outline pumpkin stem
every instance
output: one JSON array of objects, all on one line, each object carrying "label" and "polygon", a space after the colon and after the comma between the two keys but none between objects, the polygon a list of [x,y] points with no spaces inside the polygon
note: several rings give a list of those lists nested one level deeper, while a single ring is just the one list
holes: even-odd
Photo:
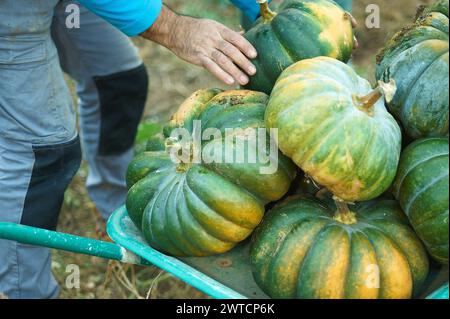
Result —
[{"label": "pumpkin stem", "polygon": [[339,198],[333,195],[333,199],[337,208],[337,210],[334,217],[334,220],[347,225],[351,225],[357,223],[357,221],[356,214],[350,210],[347,203]]},{"label": "pumpkin stem", "polygon": [[378,100],[384,96],[388,103],[392,101],[397,89],[397,87],[394,79],[390,79],[389,84],[382,81],[378,81],[378,86],[372,92],[365,96],[359,97],[356,98],[359,109],[365,111],[371,116],[373,112],[373,107]]},{"label": "pumpkin stem", "polygon": [[260,5],[260,14],[264,21],[265,22],[270,22],[276,15],[276,13],[270,9],[268,4],[268,0],[256,0]]},{"label": "pumpkin stem", "polygon": [[187,163],[188,165],[192,163],[193,157],[193,153],[192,149],[193,147],[192,143],[187,144],[185,145],[176,139],[171,137],[170,137],[165,140],[165,148],[166,152],[177,159],[180,167],[185,167]]}]

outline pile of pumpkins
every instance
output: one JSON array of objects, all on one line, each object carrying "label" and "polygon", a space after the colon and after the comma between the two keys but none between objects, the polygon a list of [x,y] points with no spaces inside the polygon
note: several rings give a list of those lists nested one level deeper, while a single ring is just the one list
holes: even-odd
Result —
[{"label": "pile of pumpkins", "polygon": [[[207,256],[224,253],[252,235],[249,260],[256,283],[272,298],[411,298],[419,293],[429,271],[429,255],[438,263],[448,265],[449,167],[448,127],[449,123],[448,84],[449,73],[448,0],[440,0],[430,6],[421,8],[415,23],[396,34],[379,56],[377,62],[378,87],[374,89],[346,63],[350,59],[354,44],[351,16],[330,0],[286,0],[276,14],[261,0],[261,17],[245,35],[260,53],[255,61],[258,71],[246,89],[226,91],[213,89],[197,91],[183,103],[159,136],[149,140],[146,152],[139,154],[129,166],[127,177],[129,191],[126,204],[129,215],[152,247],[174,256]],[[194,121],[201,121],[201,133],[212,127],[223,132],[230,128],[262,128],[278,130],[278,169],[272,174],[261,174],[260,169],[266,164],[260,161],[240,163],[192,162],[174,162],[168,151],[175,142],[169,138],[174,129],[183,128],[194,131]],[[215,143],[229,144],[224,153],[237,151],[237,142],[213,139],[201,146],[212,150]]]}]

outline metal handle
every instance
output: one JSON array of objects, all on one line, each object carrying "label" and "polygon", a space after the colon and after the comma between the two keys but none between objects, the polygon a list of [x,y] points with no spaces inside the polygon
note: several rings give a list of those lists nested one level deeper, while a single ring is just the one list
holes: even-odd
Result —
[{"label": "metal handle", "polygon": [[109,259],[116,260],[127,263],[149,265],[149,263],[118,245],[113,243],[98,240],[84,237],[37,228],[13,223],[0,222],[0,238],[19,242],[25,244],[36,246],[40,246],[88,255]]}]

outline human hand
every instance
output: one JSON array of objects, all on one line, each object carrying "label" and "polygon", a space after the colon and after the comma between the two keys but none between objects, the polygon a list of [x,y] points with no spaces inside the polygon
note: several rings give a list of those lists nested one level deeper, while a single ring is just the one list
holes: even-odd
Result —
[{"label": "human hand", "polygon": [[240,34],[215,21],[206,19],[199,19],[177,15],[169,9],[164,7],[161,14],[155,22],[142,36],[166,47],[182,59],[193,64],[204,67],[220,80],[229,85],[238,84],[243,85],[247,84],[250,76],[256,74],[256,68],[250,61],[250,59],[256,58],[257,53],[253,46]]}]

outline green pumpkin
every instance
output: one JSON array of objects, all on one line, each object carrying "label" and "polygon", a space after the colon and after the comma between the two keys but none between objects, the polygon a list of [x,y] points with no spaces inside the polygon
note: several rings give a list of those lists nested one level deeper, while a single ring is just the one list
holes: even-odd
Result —
[{"label": "green pumpkin", "polygon": [[414,142],[405,149],[401,158],[398,173],[393,189],[393,194],[398,200],[418,235],[423,241],[432,257],[439,262],[448,264],[449,250],[449,147],[448,138],[425,138]]},{"label": "green pumpkin", "polygon": [[350,58],[353,50],[353,32],[350,17],[340,6],[333,1],[327,0],[287,0],[280,6],[278,14],[270,11],[266,2],[261,4],[261,17],[245,35],[247,39],[258,50],[258,56],[253,62],[257,69],[256,75],[252,77],[246,88],[257,91],[261,91],[270,94],[276,80],[284,69],[298,61],[319,56],[327,56],[347,62]]},{"label": "green pumpkin", "polygon": [[[245,157],[245,162],[221,163],[190,160],[199,146],[194,145],[191,151],[189,160],[177,163],[171,154],[177,142],[170,134],[177,128],[186,128],[188,132],[193,132],[195,119],[201,121],[201,130],[204,135],[209,128],[216,128],[223,132],[228,129],[241,128],[240,135],[246,128],[260,128],[265,135],[264,114],[268,97],[263,93],[247,91],[237,91],[203,90],[197,92],[184,102],[165,129],[164,133],[166,150],[158,151],[163,144],[157,138],[149,143],[150,151],[138,155],[129,166],[127,174],[127,182],[129,189],[126,205],[130,217],[152,247],[175,256],[203,256],[224,253],[249,236],[263,217],[265,204],[279,199],[286,193],[296,173],[294,165],[275,150],[275,155],[279,155],[278,168],[273,174],[261,174],[260,168],[269,166],[259,156],[254,163]],[[228,155],[236,156],[239,149],[236,141],[239,136],[231,141],[225,142],[219,137],[203,143],[202,153],[210,146],[219,145],[222,152],[222,159]],[[246,143],[245,156],[250,150],[250,146]]]},{"label": "green pumpkin", "polygon": [[252,270],[255,281],[266,294],[273,298],[330,299],[398,299],[410,298],[418,293],[428,273],[429,264],[425,248],[412,229],[396,201],[388,200],[380,200],[358,204],[349,210],[345,203],[339,202],[336,206],[313,198],[297,197],[286,200],[267,213],[262,224],[258,227],[253,236],[250,254]]},{"label": "green pumpkin", "polygon": [[165,150],[165,138],[162,132],[151,137],[147,140],[146,146],[146,150],[149,151],[161,151]]},{"label": "green pumpkin", "polygon": [[395,120],[386,110],[381,92],[395,89],[387,84],[380,84],[379,88],[372,90],[370,84],[356,74],[354,70],[342,62],[326,57],[319,57],[298,62],[284,71],[278,80],[271,95],[265,116],[266,127],[278,129],[278,142],[280,150],[297,164],[308,176],[343,200],[351,202],[369,200],[377,197],[388,189],[395,177],[401,149],[401,131]]},{"label": "green pumpkin", "polygon": [[389,78],[395,78],[398,88],[397,93],[394,98],[389,104],[389,109],[402,123],[408,136],[414,139],[425,137],[438,137],[448,135],[449,122],[449,0],[444,0],[435,3],[425,8],[414,25],[396,34],[378,58],[376,75],[378,79],[385,80]]}]

